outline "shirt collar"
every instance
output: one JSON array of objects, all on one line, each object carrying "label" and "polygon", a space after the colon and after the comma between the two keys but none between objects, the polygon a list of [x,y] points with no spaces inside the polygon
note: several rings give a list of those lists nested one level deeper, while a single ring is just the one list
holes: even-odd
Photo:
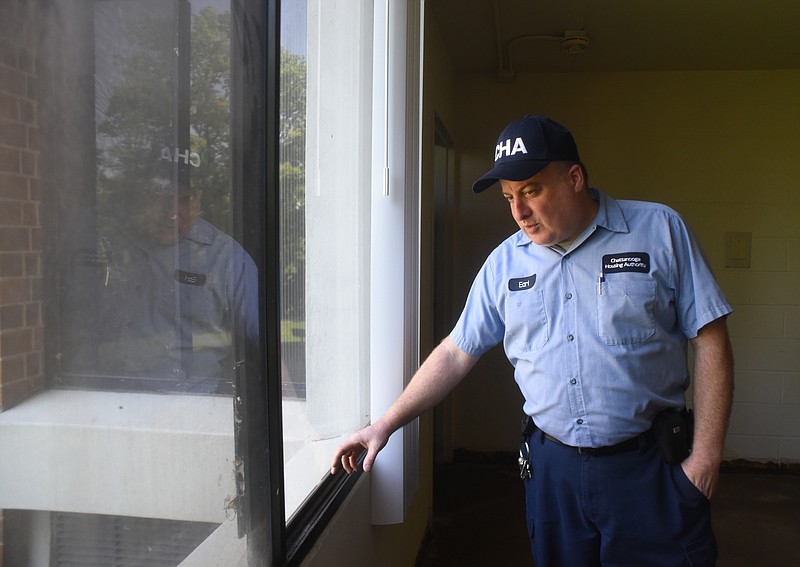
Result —
[{"label": "shirt collar", "polygon": [[191,240],[201,244],[210,245],[214,239],[215,231],[209,223],[202,218],[198,218],[187,234],[185,239]]},{"label": "shirt collar", "polygon": [[613,232],[625,233],[629,232],[629,228],[622,211],[617,200],[613,198],[596,188],[590,188],[591,196],[600,202],[597,215],[591,225],[593,228],[602,227]]},{"label": "shirt collar", "polygon": [[[587,239],[597,228],[601,227],[613,232],[625,233],[629,232],[629,228],[622,211],[617,200],[609,196],[601,190],[595,188],[591,188],[590,193],[595,200],[599,203],[598,211],[594,219],[581,235],[576,238],[573,243],[573,247],[577,246]],[[533,243],[521,229],[515,236],[515,245],[520,246],[524,246]]]}]

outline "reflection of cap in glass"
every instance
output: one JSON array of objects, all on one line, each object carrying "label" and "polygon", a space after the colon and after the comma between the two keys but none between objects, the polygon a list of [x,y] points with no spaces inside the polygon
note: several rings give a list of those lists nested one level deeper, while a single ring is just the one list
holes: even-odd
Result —
[{"label": "reflection of cap in glass", "polygon": [[147,193],[155,196],[166,195],[171,193],[179,188],[186,189],[190,188],[190,166],[179,161],[175,162],[162,158],[155,162],[151,170],[151,176],[145,189]]},{"label": "reflection of cap in glass", "polygon": [[475,193],[483,191],[499,180],[522,181],[534,176],[552,161],[580,161],[576,144],[571,134],[566,128],[546,117],[529,115],[510,123],[500,135],[495,150],[495,166],[474,182],[472,188]]}]

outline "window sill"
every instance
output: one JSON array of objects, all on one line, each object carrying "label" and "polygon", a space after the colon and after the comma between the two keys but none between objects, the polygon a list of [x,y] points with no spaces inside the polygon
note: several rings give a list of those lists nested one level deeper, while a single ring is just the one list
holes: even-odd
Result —
[{"label": "window sill", "polygon": [[245,539],[238,539],[237,523],[233,521],[228,521],[223,523],[199,546],[185,559],[180,563],[179,567],[217,567],[221,566],[238,567],[247,567]]},{"label": "window sill", "polygon": [[63,511],[223,523],[226,519],[223,503],[234,494],[233,460],[234,454],[232,399],[227,397],[170,395],[66,390],[47,390],[0,414],[0,490],[0,508]]}]

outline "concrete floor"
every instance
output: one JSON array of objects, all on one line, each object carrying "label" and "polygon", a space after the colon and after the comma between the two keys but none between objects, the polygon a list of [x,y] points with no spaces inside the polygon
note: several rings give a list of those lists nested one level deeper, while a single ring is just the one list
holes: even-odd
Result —
[{"label": "concrete floor", "polygon": [[[466,462],[436,466],[434,474],[434,516],[429,537],[418,559],[417,567],[530,567],[534,564],[531,558],[524,518],[523,489],[513,459],[507,458],[486,462]],[[719,549],[718,567],[759,567],[800,565],[800,476],[796,468],[778,471],[746,464],[724,466],[718,491],[712,502],[712,516]]]}]

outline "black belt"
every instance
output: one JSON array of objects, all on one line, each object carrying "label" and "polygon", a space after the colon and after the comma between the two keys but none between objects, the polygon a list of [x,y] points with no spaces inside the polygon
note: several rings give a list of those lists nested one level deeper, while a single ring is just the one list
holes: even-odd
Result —
[{"label": "black belt", "polygon": [[542,432],[545,439],[549,440],[565,447],[577,450],[580,455],[605,456],[617,454],[645,448],[653,444],[655,440],[651,431],[648,431],[633,438],[614,445],[601,447],[577,447],[565,444],[556,438],[546,433]]}]

